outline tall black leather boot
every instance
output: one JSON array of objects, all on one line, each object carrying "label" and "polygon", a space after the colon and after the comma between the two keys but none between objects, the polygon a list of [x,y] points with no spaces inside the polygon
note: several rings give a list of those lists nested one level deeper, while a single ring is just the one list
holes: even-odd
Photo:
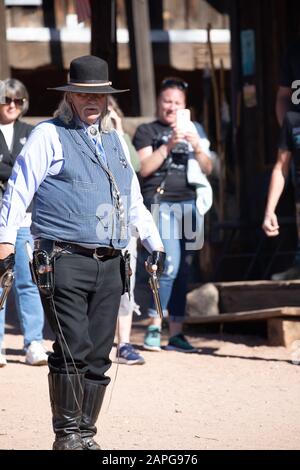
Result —
[{"label": "tall black leather boot", "polygon": [[49,390],[52,412],[52,419],[53,427],[56,438],[53,446],[53,450],[84,450],[79,427],[82,413],[83,389],[83,374],[57,374],[49,373],[48,377],[49,381]]},{"label": "tall black leather boot", "polygon": [[81,436],[84,447],[87,450],[101,450],[100,446],[96,442],[93,438],[97,431],[95,424],[97,420],[103,401],[106,388],[107,387],[94,381],[88,379],[84,379],[84,395],[82,409],[82,417],[80,425]]}]

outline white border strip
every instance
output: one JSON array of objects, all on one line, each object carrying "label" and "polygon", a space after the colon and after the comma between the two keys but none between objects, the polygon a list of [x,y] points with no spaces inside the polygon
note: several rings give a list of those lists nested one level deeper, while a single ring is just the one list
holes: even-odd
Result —
[{"label": "white border strip", "polygon": [[38,6],[42,5],[42,0],[5,0],[5,6]]},{"label": "white border strip", "polygon": [[[19,42],[48,42],[49,40],[76,43],[89,43],[91,40],[91,29],[79,26],[75,28],[63,28],[60,30],[41,27],[35,28],[12,27],[7,29],[7,40]],[[155,30],[151,30],[151,40],[155,43],[207,43],[207,31],[204,29],[192,29],[190,30],[169,30],[171,31]],[[213,29],[211,32],[211,39],[212,43],[230,43],[230,30],[226,29]],[[117,41],[121,44],[125,44],[129,42],[129,35],[127,29],[117,29]]]}]

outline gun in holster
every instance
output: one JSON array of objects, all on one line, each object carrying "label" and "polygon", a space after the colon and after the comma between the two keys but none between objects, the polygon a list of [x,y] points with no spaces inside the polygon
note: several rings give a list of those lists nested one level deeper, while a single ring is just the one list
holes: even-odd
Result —
[{"label": "gun in holster", "polygon": [[8,269],[3,275],[0,282],[2,290],[2,293],[0,299],[0,310],[4,309],[4,304],[7,298],[12,285],[14,280],[14,273],[12,269]]},{"label": "gun in holster", "polygon": [[152,291],[155,304],[156,310],[160,318],[163,319],[163,313],[162,309],[161,304],[159,293],[159,281],[156,272],[152,272],[154,273],[150,273],[149,284]]},{"label": "gun in holster", "polygon": [[49,295],[53,294],[54,288],[54,259],[46,250],[38,249],[33,251],[32,260],[30,260],[30,268],[33,282],[36,284],[41,293],[45,295]]},{"label": "gun in holster", "polygon": [[123,283],[123,289],[122,294],[127,293],[129,293],[128,294],[130,300],[130,283],[131,285],[130,279],[132,274],[132,270],[130,264],[130,254],[127,250],[122,254],[121,259],[121,263],[122,269],[121,267],[121,272]]}]

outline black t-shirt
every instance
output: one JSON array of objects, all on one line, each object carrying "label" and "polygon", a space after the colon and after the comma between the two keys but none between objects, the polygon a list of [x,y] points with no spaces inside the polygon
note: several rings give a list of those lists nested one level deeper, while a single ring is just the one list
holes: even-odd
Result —
[{"label": "black t-shirt", "polygon": [[[291,87],[293,82],[300,79],[300,38],[292,43],[288,49],[281,65],[281,69],[279,85],[283,87]],[[300,112],[300,105],[293,104],[291,99],[290,106],[290,110],[296,111]]]},{"label": "black t-shirt", "polygon": [[[164,187],[165,191],[160,200],[179,201],[189,200],[195,198],[195,187],[189,184],[187,180],[187,163],[190,153],[187,142],[182,142],[175,147],[161,166],[154,173],[147,177],[142,179],[141,185],[143,197],[147,201],[151,200],[157,189],[165,178],[167,174]],[[152,146],[154,152],[160,145],[167,144],[173,129],[157,120],[150,123],[140,125],[137,129],[133,139],[133,143],[137,151],[148,146]]]},{"label": "black t-shirt", "polygon": [[286,113],[280,135],[279,144],[279,149],[283,150],[287,150],[293,153],[293,159],[298,160],[300,159],[300,113],[292,111]]},{"label": "black t-shirt", "polygon": [[292,172],[296,190],[297,195],[297,199],[300,200],[300,113],[298,112],[290,111],[286,113],[280,135],[279,144],[279,150],[286,150],[292,153],[293,171]]}]

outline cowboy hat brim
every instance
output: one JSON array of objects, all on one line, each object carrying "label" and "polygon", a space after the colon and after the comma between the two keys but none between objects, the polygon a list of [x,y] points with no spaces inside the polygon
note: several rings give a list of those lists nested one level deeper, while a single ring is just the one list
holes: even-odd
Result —
[{"label": "cowboy hat brim", "polygon": [[66,84],[68,85],[60,86],[61,87],[46,88],[49,90],[53,90],[65,92],[82,93],[88,93],[107,94],[120,93],[129,91],[129,89],[126,89],[122,90],[116,89],[110,86],[93,86],[83,85],[85,86]]}]

